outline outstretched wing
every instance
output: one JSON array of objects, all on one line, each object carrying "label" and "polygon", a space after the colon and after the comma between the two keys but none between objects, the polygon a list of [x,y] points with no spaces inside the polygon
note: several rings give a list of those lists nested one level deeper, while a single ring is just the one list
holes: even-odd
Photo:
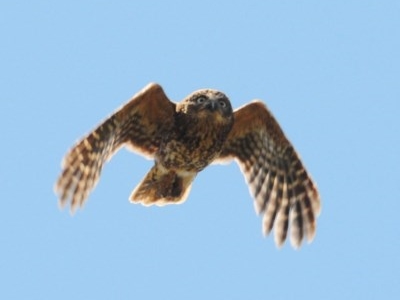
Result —
[{"label": "outstretched wing", "polygon": [[170,130],[174,122],[175,104],[169,100],[160,85],[155,84],[149,84],[137,94],[126,104],[119,109],[94,130],[75,145],[67,154],[62,163],[62,172],[55,185],[55,192],[59,195],[60,205],[65,206],[67,202],[71,202],[71,213],[79,206],[82,206],[91,191],[97,183],[104,163],[123,145],[129,146],[138,153],[152,157],[157,150],[163,135]]},{"label": "outstretched wing", "polygon": [[281,246],[286,239],[290,223],[291,242],[294,247],[299,247],[304,237],[310,242],[315,235],[316,223],[316,218],[320,210],[320,201],[317,189],[304,167],[298,155],[291,144],[285,136],[278,123],[262,102],[256,101],[237,109],[234,113],[234,126],[228,137],[220,156],[219,160],[230,159],[236,159],[245,177],[251,193],[254,198],[256,212],[263,215],[263,231],[266,236],[274,228],[276,245]]}]

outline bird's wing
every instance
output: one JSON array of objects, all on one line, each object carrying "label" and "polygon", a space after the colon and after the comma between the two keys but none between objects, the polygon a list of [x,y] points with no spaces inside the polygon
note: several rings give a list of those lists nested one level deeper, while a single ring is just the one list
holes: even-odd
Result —
[{"label": "bird's wing", "polygon": [[70,201],[72,213],[78,206],[82,206],[91,191],[98,181],[104,163],[123,145],[129,146],[141,154],[152,157],[157,150],[163,135],[169,131],[174,123],[175,104],[168,99],[163,90],[158,84],[149,84],[129,101],[108,118],[94,130],[76,144],[66,155],[62,163],[62,172],[55,185],[55,192],[59,195],[60,205],[63,206]]},{"label": "bird's wing", "polygon": [[304,236],[310,242],[315,235],[316,223],[316,218],[320,210],[319,194],[315,185],[305,169],[298,155],[275,119],[262,102],[255,101],[240,108],[234,112],[234,124],[218,160],[235,159],[238,163],[244,175],[252,195],[257,213],[263,214],[263,232],[267,235],[274,227],[275,242],[280,247],[286,239],[290,223],[291,239],[292,245],[296,248],[300,246]]}]

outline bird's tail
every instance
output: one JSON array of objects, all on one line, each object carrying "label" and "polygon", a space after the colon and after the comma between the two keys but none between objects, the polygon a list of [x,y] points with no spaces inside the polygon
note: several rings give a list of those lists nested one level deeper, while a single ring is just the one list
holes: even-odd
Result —
[{"label": "bird's tail", "polygon": [[189,193],[193,181],[197,173],[178,173],[174,171],[167,170],[159,164],[155,164],[142,181],[133,191],[130,196],[130,201],[134,203],[140,203],[147,206],[154,205],[162,206],[169,204],[179,204],[185,201]]}]

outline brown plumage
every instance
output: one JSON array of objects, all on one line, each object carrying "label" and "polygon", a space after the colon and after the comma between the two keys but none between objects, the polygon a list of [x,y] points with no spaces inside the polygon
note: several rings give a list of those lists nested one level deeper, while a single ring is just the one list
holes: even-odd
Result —
[{"label": "brown plumage", "polygon": [[126,146],[136,152],[154,159],[155,164],[139,185],[135,188],[130,197],[130,201],[150,205],[181,204],[186,198],[196,175],[211,163],[233,159],[237,161],[244,175],[254,199],[256,212],[263,215],[263,231],[266,235],[274,228],[276,245],[281,246],[286,238],[290,227],[291,242],[294,247],[299,247],[304,238],[311,242],[315,234],[317,216],[320,210],[319,192],[306,171],[293,147],[285,136],[277,122],[262,102],[254,101],[233,112],[228,98],[221,92],[209,89],[196,91],[179,103],[170,102],[160,86],[156,84],[150,84],[73,147],[63,160],[62,172],[55,186],[62,207],[70,201],[72,213],[83,204],[98,181],[103,165],[122,146]]}]

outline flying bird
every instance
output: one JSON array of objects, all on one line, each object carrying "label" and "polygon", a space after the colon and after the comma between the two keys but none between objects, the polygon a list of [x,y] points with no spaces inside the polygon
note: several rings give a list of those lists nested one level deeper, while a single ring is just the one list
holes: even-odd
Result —
[{"label": "flying bird", "polygon": [[262,101],[255,100],[233,111],[230,101],[224,93],[211,89],[203,89],[194,92],[178,103],[170,101],[159,84],[151,83],[145,87],[130,100],[74,146],[66,155],[62,163],[62,171],[55,185],[61,207],[70,202],[72,213],[84,204],[90,193],[98,182],[103,166],[123,145],[137,153],[154,159],[154,165],[130,195],[130,202],[157,206],[183,203],[188,195],[196,175],[211,163],[236,160],[244,176],[254,201],[256,213],[263,216],[263,232],[266,236],[274,229],[275,244],[279,247],[285,242],[289,231],[292,247],[299,248],[303,240],[312,241],[316,230],[316,219],[320,211],[320,198],[316,186],[304,167],[298,155],[273,116]]}]

